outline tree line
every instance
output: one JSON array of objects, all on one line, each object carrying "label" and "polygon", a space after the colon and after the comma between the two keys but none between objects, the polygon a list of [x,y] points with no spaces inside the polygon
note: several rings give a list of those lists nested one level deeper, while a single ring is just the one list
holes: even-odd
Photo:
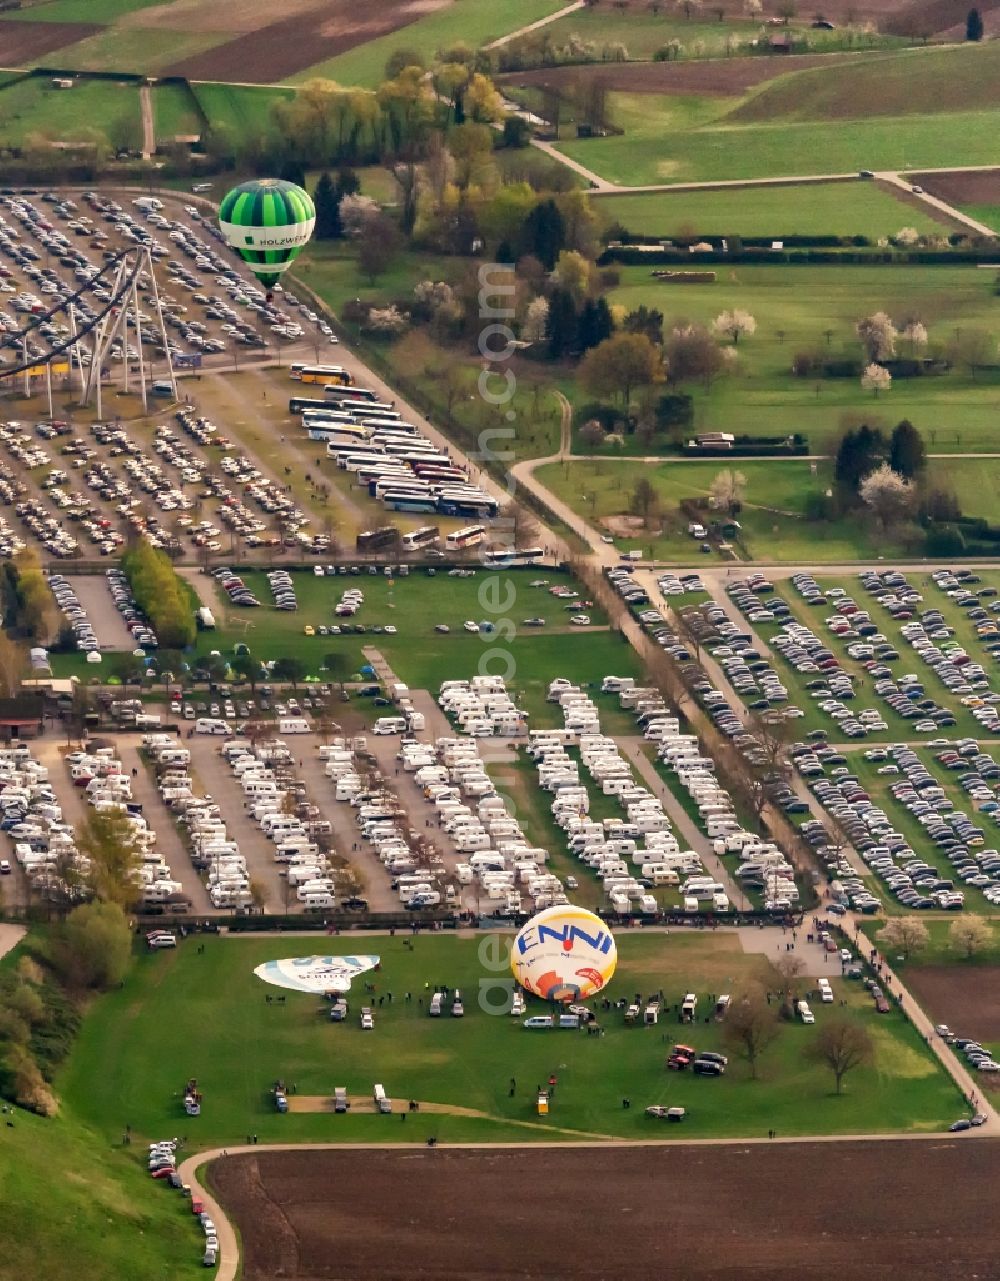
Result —
[{"label": "tree line", "polygon": [[194,644],[196,634],[194,612],[186,585],[173,566],[168,554],[154,548],[146,539],[137,539],[122,557],[121,565],[127,577],[137,604],[150,620],[161,646],[180,651]]}]

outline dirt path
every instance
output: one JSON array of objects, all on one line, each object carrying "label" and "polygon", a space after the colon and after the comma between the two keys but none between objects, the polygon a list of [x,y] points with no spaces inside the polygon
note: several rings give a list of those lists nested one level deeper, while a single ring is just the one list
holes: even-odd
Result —
[{"label": "dirt path", "polygon": [[923,190],[917,191],[908,179],[895,172],[876,172],[876,179],[883,184],[906,193],[908,203],[925,205],[963,227],[970,228],[979,235],[992,239],[996,237],[996,231],[991,227],[975,219],[943,200]]},{"label": "dirt path", "polygon": [[25,935],[27,931],[25,927],[19,925],[0,923],[0,960],[14,949]]},{"label": "dirt path", "polygon": [[547,16],[520,28],[487,44],[482,48],[489,50],[501,47],[521,37],[553,23],[585,7],[587,0],[573,0],[573,2]]},{"label": "dirt path", "polygon": [[156,150],[156,143],[154,117],[150,88],[147,84],[139,87],[139,99],[143,134],[142,149],[142,158],[147,160],[152,158]]}]

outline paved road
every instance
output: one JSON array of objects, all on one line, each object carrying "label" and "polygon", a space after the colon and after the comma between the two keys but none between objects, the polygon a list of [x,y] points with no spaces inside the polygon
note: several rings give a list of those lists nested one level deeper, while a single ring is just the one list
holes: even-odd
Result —
[{"label": "paved road", "polygon": [[135,647],[135,643],[113,601],[106,578],[102,575],[68,577],[68,582],[75,592],[95,631],[101,650],[130,651]]}]

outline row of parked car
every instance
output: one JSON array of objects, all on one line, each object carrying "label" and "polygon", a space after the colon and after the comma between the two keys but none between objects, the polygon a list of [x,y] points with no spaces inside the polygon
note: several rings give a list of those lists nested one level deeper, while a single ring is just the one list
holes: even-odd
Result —
[{"label": "row of parked car", "polygon": [[76,647],[80,651],[87,652],[99,650],[98,640],[92,624],[75,591],[67,579],[62,574],[49,574],[48,583],[59,608],[74,634]]},{"label": "row of parked car", "polygon": [[[186,1186],[176,1168],[177,1139],[154,1141],[148,1145],[147,1169],[153,1179],[160,1180],[189,1197],[191,1193],[190,1187]],[[204,1234],[204,1244],[202,1262],[205,1267],[214,1267],[218,1263],[220,1247],[216,1226],[200,1200],[192,1198],[191,1208]]]}]

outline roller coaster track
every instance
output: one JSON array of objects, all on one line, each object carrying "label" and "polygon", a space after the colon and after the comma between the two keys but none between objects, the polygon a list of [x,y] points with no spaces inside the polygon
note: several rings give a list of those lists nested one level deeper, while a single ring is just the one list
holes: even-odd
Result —
[{"label": "roller coaster track", "polygon": [[[121,308],[130,293],[135,294],[141,272],[148,268],[152,280],[151,260],[144,246],[136,246],[121,251],[106,260],[103,266],[68,297],[61,299],[44,313],[34,315],[27,326],[16,333],[7,333],[0,341],[0,348],[19,348],[22,354],[19,365],[0,365],[0,378],[10,379],[28,370],[51,364],[57,358],[75,348],[79,363],[79,342],[93,334],[96,343],[103,335],[105,319]],[[65,313],[73,333],[56,344],[46,343],[46,352],[40,356],[27,357],[27,343],[43,326],[60,313]],[[105,280],[114,280],[111,297],[90,318],[81,322],[74,309],[74,304],[86,299],[88,295]],[[157,318],[162,331],[162,313],[157,295]],[[88,309],[93,310],[88,299]]]}]

